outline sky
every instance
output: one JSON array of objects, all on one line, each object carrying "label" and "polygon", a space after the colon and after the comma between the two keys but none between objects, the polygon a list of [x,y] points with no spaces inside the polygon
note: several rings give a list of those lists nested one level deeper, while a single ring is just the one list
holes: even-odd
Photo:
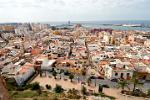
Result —
[{"label": "sky", "polygon": [[0,22],[42,22],[69,21],[94,21],[113,20],[150,20],[150,8],[149,3],[150,5],[150,0],[0,0]]}]

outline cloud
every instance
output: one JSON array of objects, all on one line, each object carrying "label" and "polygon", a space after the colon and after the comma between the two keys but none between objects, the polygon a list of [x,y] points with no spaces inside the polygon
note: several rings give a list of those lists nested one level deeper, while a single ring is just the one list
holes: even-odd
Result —
[{"label": "cloud", "polygon": [[11,19],[12,18],[17,21],[28,21],[28,20],[32,21],[37,21],[42,20],[40,21],[47,20],[45,21],[54,20],[88,20],[110,19],[118,18],[122,19],[129,18],[133,18],[137,16],[139,18],[145,18],[149,17],[150,19],[150,14],[148,10],[150,9],[150,6],[148,5],[150,2],[150,0],[0,0],[0,15],[3,15],[0,17],[0,21],[6,21]]},{"label": "cloud", "polygon": [[16,6],[23,7],[32,7],[32,6],[34,7],[51,6],[53,7],[54,5],[59,7],[60,6],[70,6],[71,9],[73,7],[71,6],[78,7],[86,7],[88,6],[91,7],[89,6],[102,7],[100,6],[105,7],[110,7],[131,6],[137,4],[139,4],[148,0],[0,0],[0,7],[12,7]]}]

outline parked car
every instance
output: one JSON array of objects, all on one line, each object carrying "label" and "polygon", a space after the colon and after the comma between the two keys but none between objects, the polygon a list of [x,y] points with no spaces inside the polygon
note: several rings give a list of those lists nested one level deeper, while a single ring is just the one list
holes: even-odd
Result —
[{"label": "parked car", "polygon": [[105,79],[103,77],[99,76],[98,75],[97,79]]},{"label": "parked car", "polygon": [[139,96],[143,94],[143,92],[139,89],[135,89],[132,94],[132,95],[137,96]]},{"label": "parked car", "polygon": [[98,78],[94,76],[90,76],[91,79],[96,79]]},{"label": "parked car", "polygon": [[65,70],[64,75],[69,76],[71,73],[67,71],[66,72]]},{"label": "parked car", "polygon": [[113,82],[118,82],[119,80],[115,78],[110,80]]},{"label": "parked car", "polygon": [[86,85],[86,83],[85,82],[81,82],[81,84]]},{"label": "parked car", "polygon": [[65,78],[64,81],[65,81],[69,80]]},{"label": "parked car", "polygon": [[106,84],[102,85],[102,86],[106,88],[111,88]]}]

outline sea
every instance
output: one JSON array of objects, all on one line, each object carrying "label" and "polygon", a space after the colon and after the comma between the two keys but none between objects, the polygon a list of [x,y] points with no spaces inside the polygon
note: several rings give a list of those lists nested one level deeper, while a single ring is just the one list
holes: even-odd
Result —
[{"label": "sea", "polygon": [[[68,27],[68,23],[70,26],[73,26],[77,24],[81,24],[83,27],[90,28],[110,28],[116,30],[130,30],[143,31],[150,32],[150,20],[134,20],[126,21],[128,20],[123,21],[119,20],[120,21],[76,21],[60,22],[49,22],[48,24],[52,25],[50,26],[64,27]],[[140,24],[141,25],[140,27],[124,26],[120,26],[125,24],[130,25],[135,25],[139,24],[138,25]]]}]

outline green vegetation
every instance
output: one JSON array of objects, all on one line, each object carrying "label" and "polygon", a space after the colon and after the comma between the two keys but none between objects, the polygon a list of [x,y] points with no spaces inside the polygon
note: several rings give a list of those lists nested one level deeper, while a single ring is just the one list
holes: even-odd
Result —
[{"label": "green vegetation", "polygon": [[150,89],[148,89],[147,95],[150,97]]},{"label": "green vegetation", "polygon": [[56,84],[56,87],[54,89],[55,93],[63,93],[64,91],[64,90],[61,86]]},{"label": "green vegetation", "polygon": [[122,80],[118,82],[118,86],[121,87],[122,91],[123,94],[124,91],[126,86],[128,88],[129,83],[125,80]]},{"label": "green vegetation", "polygon": [[70,99],[77,99],[77,100],[81,98],[81,97],[78,90],[77,90],[73,88],[74,89],[70,89],[67,93],[67,97]]},{"label": "green vegetation", "polygon": [[72,83],[72,79],[75,77],[73,76],[75,75],[71,74],[70,73],[69,78],[71,81]]},{"label": "green vegetation", "polygon": [[60,73],[60,80],[62,78],[61,74],[65,71],[62,69],[61,68],[59,75]]},{"label": "green vegetation", "polygon": [[87,90],[85,86],[82,86],[81,92],[84,96],[85,95],[87,94]]},{"label": "green vegetation", "polygon": [[48,93],[46,92],[42,92],[40,96],[39,93],[36,91],[29,90],[25,90],[23,91],[10,91],[10,96],[12,100],[23,100],[27,98],[41,97],[48,97]]},{"label": "green vegetation", "polygon": [[84,68],[81,70],[81,73],[84,77],[86,74],[86,69]]},{"label": "green vegetation", "polygon": [[11,96],[13,96],[15,98],[28,98],[36,96],[38,96],[38,93],[36,91],[32,91],[28,90],[29,91],[21,91],[23,92],[17,91],[13,91],[11,92]]},{"label": "green vegetation", "polygon": [[94,93],[93,95],[95,96],[106,97],[112,100],[115,100],[116,98],[112,96],[105,95],[104,93]]},{"label": "green vegetation", "polygon": [[52,74],[56,80],[57,72],[54,70],[52,73]]},{"label": "green vegetation", "polygon": [[15,90],[17,89],[17,85],[15,79],[6,79],[6,83],[7,85],[8,91]]},{"label": "green vegetation", "polygon": [[99,86],[98,90],[101,94],[103,91],[103,87],[100,83]]},{"label": "green vegetation", "polygon": [[140,82],[137,75],[137,72],[134,72],[133,77],[131,81],[133,84],[133,88],[132,92],[134,93],[135,90],[137,86],[140,86],[138,85],[142,86],[144,84],[140,83]]},{"label": "green vegetation", "polygon": [[46,89],[51,90],[52,87],[50,87],[52,86],[47,84],[45,85]]},{"label": "green vegetation", "polygon": [[40,87],[39,83],[35,82],[36,83],[31,84],[31,90],[39,90],[40,88]]},{"label": "green vegetation", "polygon": [[[142,91],[141,89],[137,89],[138,86],[143,86],[143,83],[141,83],[138,77],[138,73],[135,71],[133,74],[133,76],[131,80],[131,81],[122,80],[118,82],[119,87],[123,88],[122,89],[121,93],[128,95],[131,95],[139,97],[148,97],[150,93],[150,89],[147,93],[147,94]],[[133,84],[133,88],[130,92],[129,84]],[[126,86],[129,90],[128,91],[126,90],[125,89]]]},{"label": "green vegetation", "polygon": [[90,76],[87,80],[88,85],[89,87],[92,81]]}]

